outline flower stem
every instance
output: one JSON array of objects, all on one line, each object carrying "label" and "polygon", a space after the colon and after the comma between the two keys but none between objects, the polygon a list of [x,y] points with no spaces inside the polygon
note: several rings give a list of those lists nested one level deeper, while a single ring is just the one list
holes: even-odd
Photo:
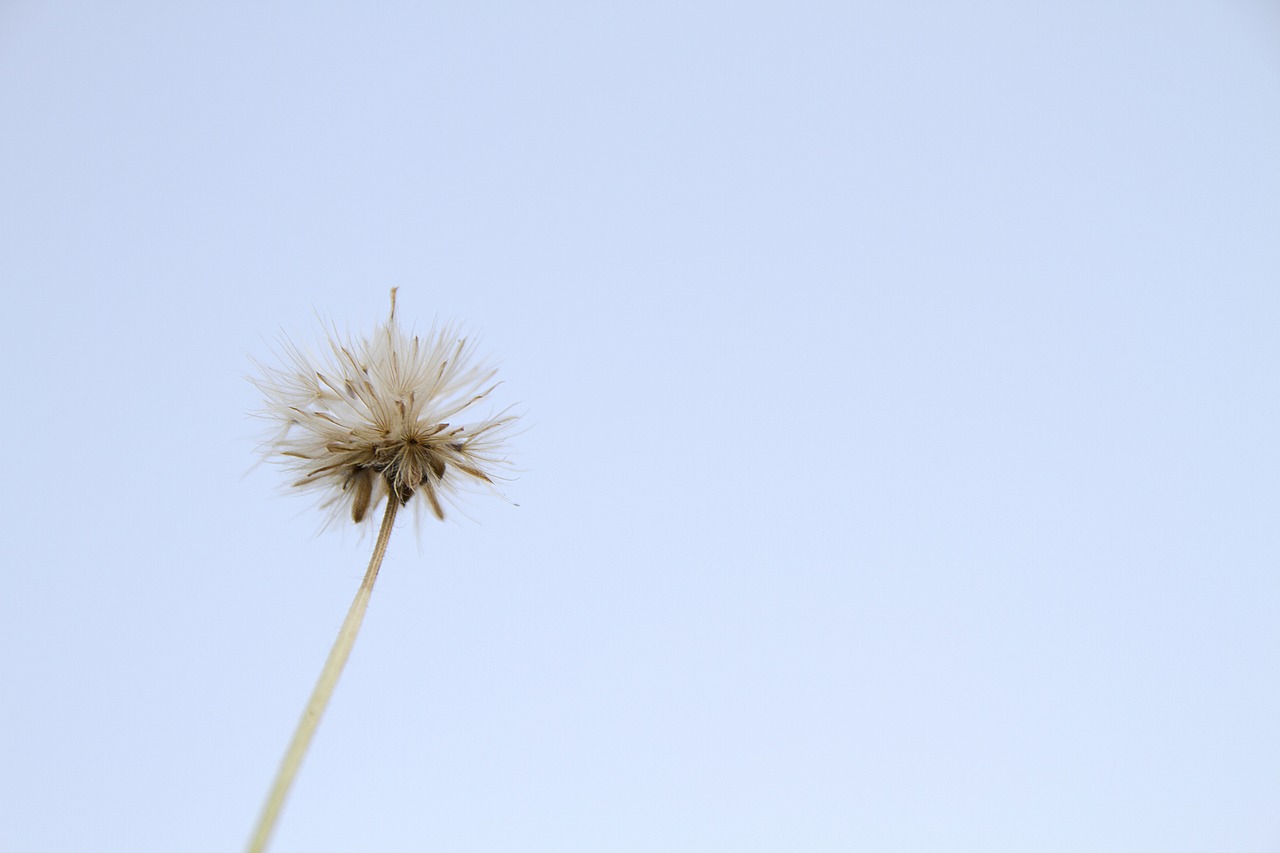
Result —
[{"label": "flower stem", "polygon": [[377,575],[384,557],[399,503],[394,495],[388,495],[386,508],[370,562],[365,575],[322,670],[278,771],[251,840],[247,848],[248,853],[260,853],[265,850],[285,800],[349,656],[362,623]]}]

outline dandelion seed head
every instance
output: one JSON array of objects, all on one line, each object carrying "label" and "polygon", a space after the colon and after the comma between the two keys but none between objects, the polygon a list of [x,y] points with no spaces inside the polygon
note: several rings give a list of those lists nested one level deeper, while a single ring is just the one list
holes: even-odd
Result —
[{"label": "dandelion seed head", "polygon": [[318,356],[285,340],[281,367],[259,365],[260,375],[251,380],[265,396],[265,407],[259,414],[274,424],[261,449],[263,456],[287,469],[297,490],[318,493],[333,518],[347,514],[356,524],[365,521],[384,499],[409,504],[416,496],[438,519],[444,519],[444,506],[471,485],[492,489],[508,466],[503,445],[517,417],[505,411],[471,422],[471,408],[486,401],[497,386],[495,369],[477,360],[473,345],[456,326],[435,327],[424,338],[404,332],[397,321],[394,289],[390,317],[368,338],[348,339],[329,327]]}]

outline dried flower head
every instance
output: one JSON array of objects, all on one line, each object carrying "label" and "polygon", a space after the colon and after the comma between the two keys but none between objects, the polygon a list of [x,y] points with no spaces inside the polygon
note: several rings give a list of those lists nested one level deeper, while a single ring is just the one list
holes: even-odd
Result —
[{"label": "dried flower head", "polygon": [[404,333],[396,322],[395,289],[391,290],[391,317],[368,339],[344,341],[332,330],[325,344],[327,351],[320,359],[288,342],[284,346],[289,364],[284,369],[259,365],[263,376],[252,381],[266,396],[267,406],[261,414],[281,426],[263,445],[263,455],[283,465],[298,478],[293,487],[322,493],[322,504],[337,514],[346,509],[358,524],[386,497],[405,505],[419,493],[437,518],[445,517],[441,502],[469,483],[492,486],[498,469],[506,465],[501,442],[517,418],[504,412],[467,426],[454,423],[458,414],[491,395],[496,369],[474,363],[474,348],[454,327],[434,328],[424,339]]}]

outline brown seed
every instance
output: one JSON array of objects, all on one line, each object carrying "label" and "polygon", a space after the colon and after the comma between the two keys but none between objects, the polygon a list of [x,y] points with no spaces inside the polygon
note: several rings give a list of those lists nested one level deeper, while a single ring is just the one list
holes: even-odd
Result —
[{"label": "brown seed", "polygon": [[358,523],[362,521],[367,513],[371,499],[373,475],[369,469],[360,469],[352,475],[354,482],[355,493],[352,505],[352,517],[354,522]]},{"label": "brown seed", "polygon": [[438,519],[443,520],[444,514],[433,485],[430,480],[425,480],[422,485],[422,491],[425,492],[433,512]]}]

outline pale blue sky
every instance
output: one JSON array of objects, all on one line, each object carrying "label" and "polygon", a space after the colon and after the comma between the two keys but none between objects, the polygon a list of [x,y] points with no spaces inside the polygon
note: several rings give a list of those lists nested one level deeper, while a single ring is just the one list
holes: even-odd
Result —
[{"label": "pale blue sky", "polygon": [[477,500],[448,522],[398,530],[356,650],[283,817],[274,851],[1270,851],[1280,846],[1280,411],[1280,11],[1268,2],[429,4],[9,2],[0,7],[0,249],[10,457],[0,547],[0,849],[20,851],[222,851],[239,849],[364,567],[369,543],[348,530],[322,533],[310,498],[281,494],[276,470],[254,469],[256,391],[243,379],[278,334],[312,340],[318,312],[359,333],[383,318],[394,285],[406,320],[458,319],[480,333],[531,427],[517,441],[512,501]]}]

